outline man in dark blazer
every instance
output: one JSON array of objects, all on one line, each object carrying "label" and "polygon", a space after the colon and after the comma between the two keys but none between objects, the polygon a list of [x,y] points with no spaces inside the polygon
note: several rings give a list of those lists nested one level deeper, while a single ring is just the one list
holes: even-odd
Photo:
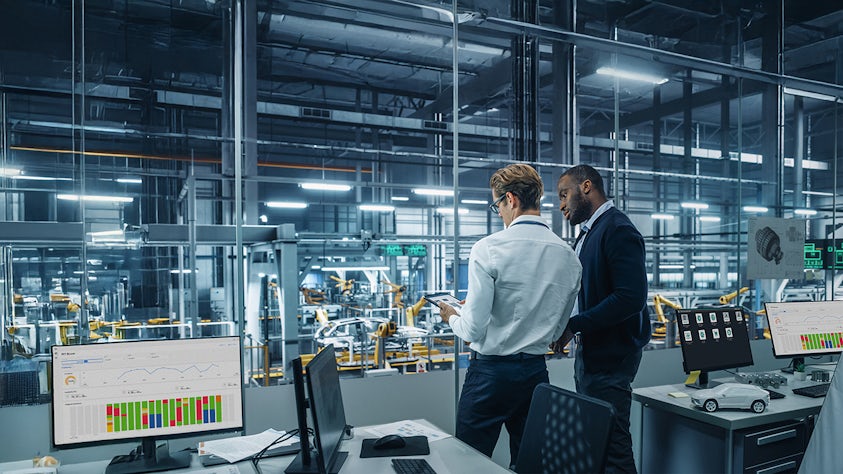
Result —
[{"label": "man in dark blazer", "polygon": [[636,472],[630,431],[631,383],[636,376],[644,346],[649,342],[651,331],[647,307],[647,277],[645,263],[645,248],[642,236],[625,214],[618,210],[605,194],[602,178],[592,166],[578,165],[565,172],[557,183],[560,209],[571,225],[581,225],[575,248],[583,267],[582,282],[576,305],[565,332],[551,347],[558,353],[577,333],[579,337],[576,350],[575,379],[577,392],[607,401],[614,407],[616,415],[608,452],[607,472]]}]

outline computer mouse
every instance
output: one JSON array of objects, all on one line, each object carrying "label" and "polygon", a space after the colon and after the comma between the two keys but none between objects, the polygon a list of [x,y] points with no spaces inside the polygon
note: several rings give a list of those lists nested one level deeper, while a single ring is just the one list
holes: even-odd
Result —
[{"label": "computer mouse", "polygon": [[393,449],[402,448],[406,446],[406,442],[402,436],[394,434],[390,434],[382,437],[376,440],[373,444],[373,449]]}]

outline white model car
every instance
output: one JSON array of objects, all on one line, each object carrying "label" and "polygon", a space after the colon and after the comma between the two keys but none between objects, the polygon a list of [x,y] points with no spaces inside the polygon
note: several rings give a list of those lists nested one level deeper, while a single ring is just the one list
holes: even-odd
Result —
[{"label": "white model car", "polygon": [[749,409],[756,413],[761,413],[765,411],[770,399],[769,392],[759,387],[753,385],[734,383],[725,383],[711,389],[705,389],[699,390],[691,394],[691,400],[694,406],[701,408],[708,412],[713,412],[719,409],[726,408]]}]

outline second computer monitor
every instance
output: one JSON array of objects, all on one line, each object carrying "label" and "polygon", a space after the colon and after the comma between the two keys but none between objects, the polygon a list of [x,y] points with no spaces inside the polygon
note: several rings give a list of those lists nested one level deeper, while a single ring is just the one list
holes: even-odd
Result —
[{"label": "second computer monitor", "polygon": [[317,354],[305,367],[308,394],[315,435],[315,443],[317,451],[317,462],[321,473],[336,472],[339,468],[347,455],[339,450],[341,440],[346,431],[347,426],[339,380],[336,358],[333,345],[329,345]]},{"label": "second computer monitor", "polygon": [[774,353],[775,357],[801,357],[839,353],[843,352],[843,300],[833,301],[801,302],[770,302],[765,304]]},{"label": "second computer monitor", "polygon": [[699,371],[704,374],[710,371],[749,366],[753,363],[746,318],[741,308],[727,307],[705,308],[681,309],[677,311],[677,317],[683,357],[683,364],[686,372]]}]

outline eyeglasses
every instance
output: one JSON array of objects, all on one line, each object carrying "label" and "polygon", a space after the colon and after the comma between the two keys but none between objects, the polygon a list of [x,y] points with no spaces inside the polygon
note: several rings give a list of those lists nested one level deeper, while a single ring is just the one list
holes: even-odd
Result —
[{"label": "eyeglasses", "polygon": [[496,200],[491,204],[489,205],[489,209],[495,214],[499,214],[499,208],[498,204],[506,197],[506,193],[504,193]]}]

